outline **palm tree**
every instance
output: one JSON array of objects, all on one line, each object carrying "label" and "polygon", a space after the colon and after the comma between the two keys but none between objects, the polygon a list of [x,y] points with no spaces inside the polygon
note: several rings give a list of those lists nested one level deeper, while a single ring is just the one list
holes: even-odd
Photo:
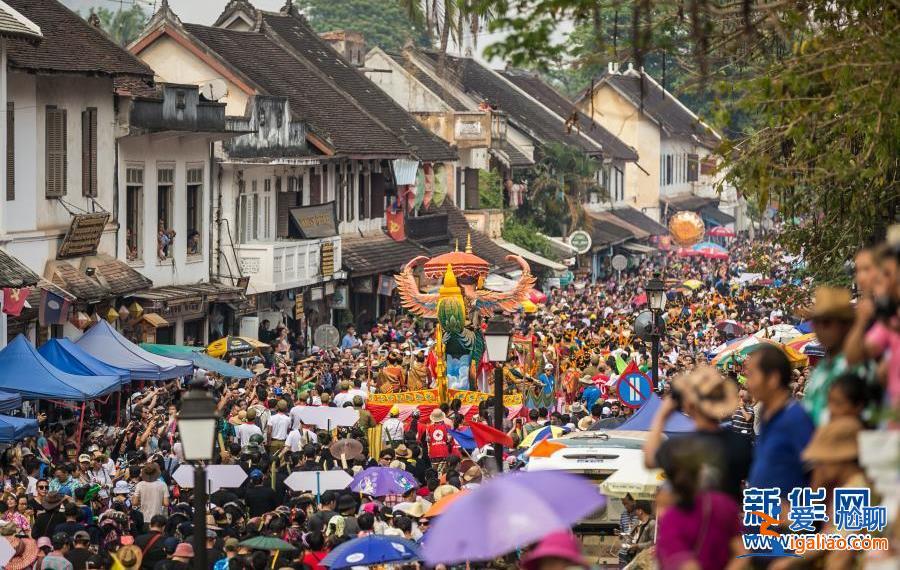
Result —
[{"label": "palm tree", "polygon": [[599,163],[582,152],[570,146],[559,143],[550,143],[542,147],[543,156],[535,167],[536,175],[530,187],[531,200],[543,221],[542,225],[546,230],[559,232],[558,235],[567,235],[573,230],[586,227],[587,218],[583,205],[588,202],[590,193],[605,194],[606,190],[601,187],[598,182]]}]

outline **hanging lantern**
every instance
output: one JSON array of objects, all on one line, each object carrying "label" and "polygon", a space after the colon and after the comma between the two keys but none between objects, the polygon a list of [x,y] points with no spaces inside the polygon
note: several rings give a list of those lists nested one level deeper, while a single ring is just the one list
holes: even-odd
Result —
[{"label": "hanging lantern", "polygon": [[143,314],[143,308],[136,300],[129,306],[128,310],[132,319],[136,319],[140,318]]},{"label": "hanging lantern", "polygon": [[72,315],[70,322],[71,324],[80,330],[84,330],[91,322],[90,318],[85,312],[81,311],[75,311]]},{"label": "hanging lantern", "polygon": [[107,312],[105,316],[106,320],[110,323],[114,322],[120,317],[118,312],[114,307],[110,307]]},{"label": "hanging lantern", "polygon": [[100,321],[100,317],[99,313],[95,311],[90,317],[90,321],[95,324],[99,322]]},{"label": "hanging lantern", "polygon": [[124,322],[125,321],[129,318],[130,314],[130,312],[128,308],[123,304],[119,309],[118,312],[119,319]]}]

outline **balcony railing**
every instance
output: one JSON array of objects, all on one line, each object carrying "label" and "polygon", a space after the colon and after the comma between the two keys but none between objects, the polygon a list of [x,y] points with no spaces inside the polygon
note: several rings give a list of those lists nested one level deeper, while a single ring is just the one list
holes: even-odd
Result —
[{"label": "balcony railing", "polygon": [[[250,277],[250,291],[255,292],[267,292],[311,285],[333,277],[341,268],[341,238],[337,236],[327,238],[303,240],[278,240],[270,242],[257,242],[235,245],[235,249],[241,264],[243,274]],[[329,269],[328,248],[332,250],[331,260]],[[324,260],[327,265],[323,268],[323,246],[325,250]]]}]

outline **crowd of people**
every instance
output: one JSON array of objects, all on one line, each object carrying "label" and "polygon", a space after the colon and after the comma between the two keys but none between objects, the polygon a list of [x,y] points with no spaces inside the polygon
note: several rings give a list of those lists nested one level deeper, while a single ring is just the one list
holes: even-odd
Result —
[{"label": "crowd of people", "polygon": [[[634,316],[647,302],[644,285],[655,272],[667,277],[668,301],[660,352],[657,392],[663,399],[644,446],[646,465],[664,471],[665,481],[653,501],[623,499],[621,566],[715,570],[747,563],[740,543],[743,489],[778,487],[784,496],[796,487],[870,487],[859,464],[858,435],[863,429],[896,429],[900,392],[900,279],[897,272],[900,243],[863,250],[856,257],[853,289],[818,287],[803,275],[802,263],[773,243],[738,239],[729,242],[730,262],[660,253],[647,257],[619,276],[592,283],[584,278],[550,292],[536,313],[515,315],[516,350],[504,389],[541,403],[506,416],[502,425],[517,447],[530,433],[549,425],[566,431],[589,430],[626,418],[633,410],[618,399],[615,382],[627,362],[649,372],[651,343],[633,331]],[[448,495],[477,487],[498,469],[489,449],[467,452],[451,435],[471,422],[494,424],[492,398],[465,412],[457,399],[424,414],[403,414],[396,405],[378,422],[366,405],[373,393],[434,388],[433,328],[410,317],[391,312],[365,331],[348,326],[338,347],[294,350],[287,330],[265,331],[273,350],[236,363],[250,369],[254,378],[241,381],[205,376],[219,412],[215,464],[241,465],[248,478],[240,488],[221,488],[209,495],[205,542],[210,569],[273,568],[273,553],[243,544],[255,535],[281,538],[297,549],[278,554],[277,567],[319,569],[328,551],[353,538],[381,533],[419,541],[430,527],[429,507]],[[2,454],[0,532],[16,552],[6,569],[189,568],[195,555],[192,490],[178,485],[172,475],[184,461],[177,427],[183,381],[146,383],[122,403],[122,427],[116,427],[114,411],[90,405],[81,441],[72,410],[52,408],[40,416],[41,435],[10,447]],[[292,491],[284,481],[295,471],[345,470],[349,475],[374,466],[402,468],[419,484],[401,495],[370,496],[346,491]],[[772,342],[720,369],[707,364],[718,347],[748,333],[809,320],[826,355],[815,364],[793,362]],[[491,564],[546,570],[589,565],[571,534],[553,533],[532,549]],[[327,429],[304,423],[304,406],[351,407],[360,413],[356,425]],[[694,420],[695,432],[667,438],[666,420],[681,411]],[[828,567],[852,567],[860,553],[820,553]],[[509,447],[505,466],[519,469],[525,458]],[[483,370],[472,381],[472,389],[483,388],[492,376]],[[774,560],[779,568],[799,564],[795,558]],[[336,448],[362,450],[348,456]]]}]

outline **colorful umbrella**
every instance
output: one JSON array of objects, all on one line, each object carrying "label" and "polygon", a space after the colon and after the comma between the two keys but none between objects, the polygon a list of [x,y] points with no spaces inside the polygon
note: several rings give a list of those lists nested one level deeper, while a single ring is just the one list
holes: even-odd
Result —
[{"label": "colorful umbrella", "polygon": [[744,326],[741,324],[733,320],[727,319],[720,322],[716,324],[716,328],[721,331],[728,335],[739,336],[744,333]]},{"label": "colorful umbrella", "polygon": [[425,518],[431,518],[441,514],[454,502],[463,496],[467,491],[463,489],[462,491],[450,494],[443,497],[432,505],[423,516]]},{"label": "colorful umbrella", "polygon": [[411,541],[400,537],[381,535],[370,535],[353,539],[338,546],[319,562],[320,565],[336,570],[360,566],[372,566],[396,563],[406,563],[420,560],[420,553],[418,545]]},{"label": "colorful umbrella", "polygon": [[696,257],[700,255],[699,253],[689,248],[682,247],[677,250],[677,257]]},{"label": "colorful umbrella", "polygon": [[247,547],[254,550],[275,551],[292,551],[298,548],[285,541],[275,537],[260,535],[240,542],[239,545]]},{"label": "colorful umbrella", "polygon": [[452,503],[435,521],[424,537],[423,554],[427,563],[432,566],[440,563],[451,564],[492,559],[538,541],[549,533],[568,529],[581,520],[604,507],[606,501],[594,483],[580,476],[560,471],[543,471],[531,472],[515,471],[493,477]]},{"label": "colorful umbrella", "polygon": [[631,301],[631,304],[638,307],[647,304],[647,297],[646,293],[641,293],[641,294],[634,296]]},{"label": "colorful umbrella", "polygon": [[569,431],[562,427],[548,425],[529,433],[518,446],[520,448],[527,448],[540,441],[545,439],[558,437],[566,433]]},{"label": "colorful umbrella", "polygon": [[802,336],[802,333],[792,325],[788,324],[776,324],[760,330],[753,334],[755,337],[766,338],[782,344],[785,344],[798,337]]},{"label": "colorful umbrella", "polygon": [[692,290],[695,290],[703,286],[703,282],[696,279],[690,279],[683,282],[682,285]]},{"label": "colorful umbrella", "polygon": [[710,259],[723,259],[728,258],[728,251],[723,246],[708,241],[706,242],[702,242],[695,245],[691,248],[698,255]]},{"label": "colorful umbrella", "polygon": [[719,353],[712,359],[711,364],[718,367],[723,368],[727,366],[729,362],[741,363],[748,356],[762,344],[770,344],[779,348],[786,354],[792,366],[797,367],[808,365],[808,358],[804,355],[789,347],[770,339],[754,336],[750,336],[733,343]]},{"label": "colorful umbrella", "polygon": [[256,352],[259,350],[271,348],[268,344],[246,337],[232,336],[228,336],[219,339],[210,344],[206,349],[206,353],[210,356],[215,358],[232,357],[240,357],[247,356]]},{"label": "colorful umbrella", "polygon": [[402,469],[383,467],[371,467],[356,474],[348,487],[352,491],[375,497],[379,497],[394,494],[401,495],[413,488],[418,487],[418,483],[410,473]]},{"label": "colorful umbrella", "polygon": [[715,226],[707,231],[707,236],[718,237],[729,237],[727,238],[735,237],[736,235],[735,231],[726,227],[722,226]]}]

